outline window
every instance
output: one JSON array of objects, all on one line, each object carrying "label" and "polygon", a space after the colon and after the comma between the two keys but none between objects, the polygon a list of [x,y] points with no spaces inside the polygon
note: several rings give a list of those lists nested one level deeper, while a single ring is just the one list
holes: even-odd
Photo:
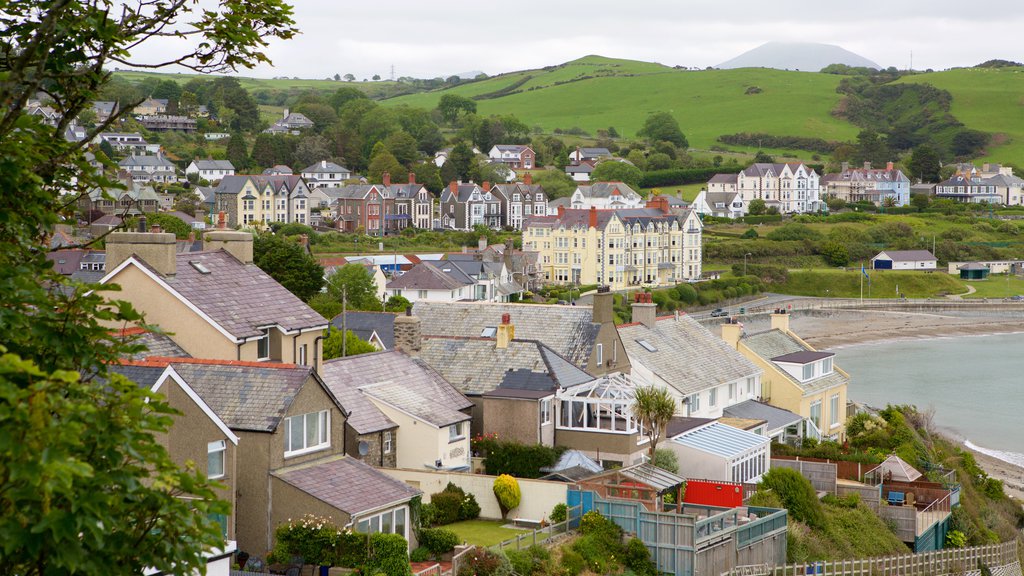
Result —
[{"label": "window", "polygon": [[818,400],[813,402],[810,406],[809,418],[814,424],[814,425],[820,429],[821,425],[821,414],[822,404],[820,400]]},{"label": "window", "polygon": [[551,399],[542,399],[540,405],[540,420],[542,425],[551,423]]},{"label": "window", "polygon": [[814,365],[815,364],[812,363],[803,365],[802,374],[802,380],[808,380],[814,377]]},{"label": "window", "polygon": [[838,426],[840,421],[840,397],[837,392],[830,397],[830,427],[834,428]]},{"label": "window", "polygon": [[208,443],[208,462],[207,477],[211,479],[222,478],[225,474],[225,463],[226,443],[223,439],[217,441]]},{"label": "window", "polygon": [[307,365],[307,345],[304,344],[298,347],[298,364],[303,366]]},{"label": "window", "polygon": [[406,512],[406,508],[404,507],[361,519],[356,522],[356,531],[364,534],[381,533],[392,533],[408,537],[407,531]]},{"label": "window", "polygon": [[709,407],[714,407],[717,403],[717,388],[713,388],[708,392]]},{"label": "window", "polygon": [[731,399],[735,398],[736,388],[736,384],[737,383],[733,382],[728,384],[728,398]]},{"label": "window", "polygon": [[393,447],[393,440],[391,431],[385,431],[383,434],[383,450],[384,454],[391,454]]},{"label": "window", "polygon": [[689,412],[691,413],[696,412],[700,410],[700,397],[699,392],[698,394],[694,394],[688,397],[689,401]]},{"label": "window", "polygon": [[596,344],[596,361],[597,365],[603,364],[603,344]]},{"label": "window", "polygon": [[833,372],[833,358],[825,358],[822,362],[822,374],[828,374]]},{"label": "window", "polygon": [[462,431],[464,422],[460,422],[449,426],[449,443],[454,442],[463,439]]},{"label": "window", "polygon": [[746,388],[747,394],[753,394],[754,381],[754,377],[748,377],[746,380]]},{"label": "window", "polygon": [[263,330],[263,334],[257,341],[257,360],[269,360],[270,356],[270,329],[268,328]]},{"label": "window", "polygon": [[285,420],[285,457],[322,449],[329,446],[329,413],[326,409],[319,412],[313,412],[301,415],[290,417]]}]

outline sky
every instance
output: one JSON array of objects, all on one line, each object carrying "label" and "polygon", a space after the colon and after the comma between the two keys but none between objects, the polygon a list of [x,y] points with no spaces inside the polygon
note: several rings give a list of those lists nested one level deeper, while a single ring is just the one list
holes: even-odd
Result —
[{"label": "sky", "polygon": [[[834,43],[887,67],[908,68],[913,52],[913,67],[918,70],[970,66],[994,58],[1024,61],[1024,45],[1019,40],[1024,21],[1024,9],[1018,0],[982,0],[968,4],[946,0],[866,0],[839,2],[835,0],[736,0],[715,2],[684,0],[634,0],[574,2],[554,0],[521,0],[517,2],[490,2],[479,0],[375,0],[290,0],[300,35],[291,41],[273,41],[266,52],[275,64],[238,72],[244,76],[321,78],[352,73],[359,80],[377,75],[384,79],[406,76],[430,78],[480,70],[490,75],[563,63],[589,54],[699,68],[716,65],[769,41]],[[133,54],[144,59],[159,57],[159,44]]]}]

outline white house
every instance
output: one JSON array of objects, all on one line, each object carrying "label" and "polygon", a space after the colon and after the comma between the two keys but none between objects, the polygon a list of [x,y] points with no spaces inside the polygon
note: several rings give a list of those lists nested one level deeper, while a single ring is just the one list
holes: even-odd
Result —
[{"label": "white house", "polygon": [[386,288],[388,297],[395,296],[402,296],[411,302],[423,300],[450,302],[475,299],[477,282],[461,271],[458,267],[440,262],[421,261],[412,268],[388,282]]},{"label": "white house", "polygon": [[535,153],[529,146],[523,145],[505,145],[499,144],[492,147],[487,155],[491,160],[503,163],[514,169],[531,169],[535,167]]},{"label": "white house", "polygon": [[302,170],[300,174],[306,181],[311,188],[321,188],[325,187],[334,188],[343,186],[345,181],[352,178],[352,172],[347,168],[330,161],[322,160],[320,162],[307,167]]},{"label": "white house", "polygon": [[622,182],[597,182],[590,185],[579,185],[571,197],[571,209],[588,209],[592,207],[599,209],[617,209],[640,208],[645,206],[644,199],[628,185]]},{"label": "white house", "polygon": [[589,182],[591,175],[594,170],[594,166],[588,163],[582,163],[576,165],[570,164],[565,167],[565,174],[571,177],[575,182]]},{"label": "white house", "polygon": [[813,212],[822,209],[824,205],[820,200],[820,179],[815,171],[803,163],[755,163],[737,174],[717,174],[708,183],[708,192],[738,192],[743,205],[744,215],[750,201],[756,199],[763,200],[768,207],[774,207],[783,213],[796,213]]},{"label": "white house", "polygon": [[599,147],[577,147],[575,150],[569,153],[569,160],[571,164],[579,164],[583,162],[590,162],[595,163],[601,160],[612,158],[612,154],[607,148]]},{"label": "white house", "polygon": [[118,164],[121,170],[127,171],[135,182],[162,182],[167,183],[177,181],[176,166],[159,153],[153,156],[138,156],[134,154],[123,159]]},{"label": "white house", "polygon": [[221,180],[223,177],[235,174],[235,169],[232,163],[228,160],[193,160],[188,166],[185,171],[186,175],[194,174],[198,174],[199,178],[212,182]]},{"label": "white house", "polygon": [[699,214],[719,217],[738,218],[743,216],[747,211],[747,207],[739,193],[734,190],[729,192],[714,192],[704,189],[695,198],[692,205],[693,209]]},{"label": "white house", "polygon": [[937,259],[929,250],[908,250],[906,251],[883,251],[871,259],[872,269],[907,270],[935,270],[937,266]]}]

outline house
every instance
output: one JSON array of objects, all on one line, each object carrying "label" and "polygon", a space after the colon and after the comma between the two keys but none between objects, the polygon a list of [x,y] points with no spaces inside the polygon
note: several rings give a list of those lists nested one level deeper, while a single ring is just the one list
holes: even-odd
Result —
[{"label": "house", "polygon": [[887,250],[879,253],[871,259],[872,269],[911,270],[935,270],[937,266],[937,259],[929,250],[905,250],[901,251],[891,250]]},{"label": "house", "polygon": [[493,146],[488,153],[490,160],[504,164],[513,169],[532,169],[536,167],[536,155],[531,147],[524,145],[505,145],[499,144]]},{"label": "house", "polygon": [[143,155],[150,154],[157,154],[160,150],[160,144],[156,143],[151,144],[146,141],[140,133],[100,132],[93,140],[93,143],[99,144],[106,141],[114,150],[121,151],[125,151],[135,154]]},{"label": "house", "polygon": [[236,528],[239,511],[237,497],[240,480],[246,472],[238,467],[239,437],[171,365],[161,362],[125,361],[109,367],[110,373],[120,375],[159,396],[176,412],[173,423],[168,433],[157,436],[171,459],[182,468],[193,465],[208,478],[221,486],[213,490],[218,499],[230,503],[229,515],[217,515],[214,519],[220,526],[225,545],[207,554],[206,574],[227,574],[237,547],[237,533]]},{"label": "house", "polygon": [[149,182],[170,183],[178,181],[177,167],[161,153],[151,156],[139,156],[134,153],[118,162],[119,168],[127,172],[135,182]]},{"label": "house", "polygon": [[379,350],[394,350],[394,330],[395,314],[390,312],[347,311],[331,319],[331,324],[334,329],[343,329],[350,331],[362,340],[366,341],[373,345]]},{"label": "house", "polygon": [[[502,296],[509,297],[517,291],[526,289],[531,290],[535,289],[539,286],[537,261],[539,256],[537,252],[518,250],[512,247],[512,241],[507,239],[506,244],[501,244],[488,246],[486,238],[481,236],[477,251],[473,252],[455,253],[448,254],[446,260],[459,266],[464,267],[458,262],[475,262],[484,264],[483,277],[493,279],[498,285],[498,289]],[[500,269],[487,267],[486,264],[500,264],[504,266]]]},{"label": "house", "polygon": [[193,160],[188,166],[185,171],[186,175],[197,174],[199,178],[211,182],[218,181],[227,176],[235,175],[235,169],[232,163],[228,160]]},{"label": "house", "polygon": [[253,264],[253,238],[252,234],[219,228],[204,233],[203,252],[177,253],[174,234],[149,232],[113,232],[106,240],[107,273],[100,283],[121,285],[116,298],[127,301],[146,316],[146,321],[173,335],[176,343],[189,354],[198,357],[261,362],[286,362],[304,366],[320,367],[322,359],[322,335],[329,322]]},{"label": "house", "polygon": [[851,169],[847,163],[843,162],[839,173],[825,174],[821,180],[822,192],[826,198],[837,198],[849,202],[870,202],[878,206],[890,205],[895,206],[907,206],[910,200],[910,179],[899,169],[894,167],[894,162],[888,162],[885,169],[871,169],[871,162],[865,162],[862,169]]},{"label": "house", "polygon": [[389,232],[397,232],[409,227],[421,229],[430,229],[433,212],[433,196],[423,184],[416,183],[416,174],[411,171],[408,175],[408,183],[392,183],[390,174],[385,172],[382,176],[385,199],[393,207],[391,211],[385,213],[385,230]]},{"label": "house", "polygon": [[231,134],[227,132],[204,132],[203,136],[205,140],[210,141],[225,140],[230,138]]},{"label": "house", "polygon": [[124,188],[94,189],[79,197],[78,204],[80,212],[87,215],[96,211],[101,212],[105,215],[126,215],[131,216],[140,214],[157,212],[160,207],[160,197],[151,186],[141,184],[133,179],[122,181]]},{"label": "house", "polygon": [[638,293],[632,307],[632,323],[618,326],[618,331],[630,361],[632,378],[639,385],[666,388],[676,401],[676,413],[680,416],[712,418],[722,417],[724,408],[761,396],[761,369],[688,315],[680,314],[658,318],[656,314],[656,306],[650,299],[650,294]]},{"label": "house", "polygon": [[813,169],[802,163],[755,163],[736,174],[727,174],[715,175],[708,183],[708,193],[738,191],[745,214],[750,201],[757,199],[763,200],[768,207],[774,207],[783,213],[802,213],[824,210],[824,205],[820,200],[820,187],[819,176]]},{"label": "house", "polygon": [[391,279],[386,285],[387,297],[401,296],[412,302],[427,300],[445,302],[451,302],[476,299],[477,292],[475,287],[477,282],[458,267],[444,261],[421,261],[405,272]]},{"label": "house", "polygon": [[742,402],[723,408],[723,418],[731,418],[764,421],[764,433],[771,441],[786,444],[793,444],[802,437],[803,425],[803,419],[800,415],[755,399],[749,399]]},{"label": "house", "polygon": [[[738,218],[744,216],[749,209],[744,203],[738,191],[729,191],[713,192],[706,189],[700,191],[692,204],[693,208],[698,214],[710,216],[730,218]],[[720,175],[714,176],[712,180],[720,176],[730,176],[735,177],[735,175]]]},{"label": "house", "polygon": [[263,131],[264,133],[279,134],[287,134],[298,135],[304,130],[312,128],[314,124],[310,119],[301,113],[290,112],[288,108],[284,109],[282,118]]},{"label": "house", "polygon": [[505,198],[505,205],[502,212],[505,216],[504,225],[521,231],[525,218],[534,215],[547,215],[547,197],[541,185],[533,183],[531,173],[525,173],[522,182],[516,182],[508,184],[495,184],[492,188],[497,196]]},{"label": "house", "polygon": [[[355,389],[384,414],[387,419],[397,424],[397,445],[384,444],[383,451],[393,450],[396,454],[395,465],[400,468],[458,471],[468,470],[470,462],[470,440],[469,429],[471,402],[421,359],[410,357],[398,349],[331,360],[324,364],[323,377],[330,390]],[[400,330],[408,316],[396,319]]]},{"label": "house", "polygon": [[165,114],[167,111],[168,103],[168,99],[158,99],[150,97],[134,107],[132,111],[135,115],[141,116],[150,115]]},{"label": "house", "polygon": [[1021,189],[1024,185],[1024,181],[1011,174],[998,173],[989,177],[983,177],[978,174],[964,173],[958,171],[948,179],[937,184],[935,188],[935,197],[949,199],[964,203],[1014,204],[1018,206],[1021,202]]},{"label": "house", "polygon": [[293,175],[293,169],[286,165],[275,165],[270,168],[263,170],[262,175]]},{"label": "house", "polygon": [[740,483],[756,483],[769,468],[771,438],[731,426],[716,420],[698,422],[695,427],[682,422],[684,430],[673,429],[673,423],[669,425],[666,436],[667,440],[660,445],[675,453],[680,464],[680,475],[687,478]]},{"label": "house", "polygon": [[579,165],[584,162],[589,162],[595,164],[599,161],[612,158],[612,154],[607,148],[599,147],[576,147],[575,150],[569,153],[569,163],[573,165]]},{"label": "house", "polygon": [[439,150],[435,153],[434,164],[439,168],[444,165],[448,158],[453,148],[451,147],[447,147]]},{"label": "house", "polygon": [[273,222],[307,224],[309,220],[310,206],[310,190],[300,176],[292,175],[230,175],[222,178],[215,190],[216,210],[226,214],[228,226],[258,226]]},{"label": "house", "polygon": [[665,198],[661,197],[648,203],[648,208],[607,210],[596,209],[561,209],[559,215],[528,218],[524,226],[523,249],[539,252],[539,265],[544,281],[563,284],[608,284],[614,291],[636,286],[672,285],[701,277],[702,243],[702,224],[696,213],[689,209],[673,212]]},{"label": "house", "polygon": [[341,232],[353,232],[361,230],[370,235],[383,235],[384,229],[384,216],[390,215],[394,203],[386,202],[384,186],[377,184],[357,184],[331,188],[321,188],[317,190],[326,194],[334,200],[331,205],[336,225]]},{"label": "house", "polygon": [[446,229],[469,230],[478,225],[494,229],[500,228],[508,220],[504,210],[508,204],[508,200],[499,189],[486,182],[481,185],[453,181],[442,192],[440,199],[440,226]]},{"label": "house", "polygon": [[352,177],[352,173],[349,169],[330,161],[322,160],[321,161],[303,169],[300,173],[302,177],[308,184],[312,188],[330,187],[334,188],[342,186],[344,182]]},{"label": "house", "polygon": [[818,439],[844,440],[849,375],[834,365],[834,353],[817,351],[789,330],[789,314],[780,311],[771,315],[771,326],[769,330],[752,334],[745,334],[741,323],[722,324],[722,338],[762,370],[762,396],[765,402],[799,415],[805,419],[806,426],[804,435]]},{"label": "house", "polygon": [[569,176],[576,182],[589,182],[595,166],[585,162],[578,164],[570,164],[566,166],[564,170],[565,174]]},{"label": "house", "polygon": [[92,104],[92,109],[96,115],[97,122],[104,122],[118,112],[119,106],[117,101],[97,101]]},{"label": "house", "polygon": [[463,274],[475,281],[474,293],[470,299],[497,302],[517,301],[524,290],[522,286],[515,281],[511,272],[506,267],[503,261],[486,261],[474,258],[464,258],[462,254],[456,255],[452,254],[448,259],[431,262],[443,270],[447,268],[456,268]]},{"label": "house", "polygon": [[578,186],[570,198],[571,208],[576,209],[587,209],[591,208],[604,209],[616,209],[639,208],[644,207],[644,200],[639,194],[626,184],[621,182],[597,182],[592,184]]},{"label": "house", "polygon": [[197,127],[197,123],[196,119],[177,115],[144,115],[136,118],[142,126],[148,130],[156,132],[171,131],[190,133],[196,131]]},{"label": "house", "polygon": [[1010,206],[1015,206],[1024,205],[1024,180],[1012,174],[1008,174],[999,174],[992,176],[987,179],[987,183],[995,188],[996,193],[1001,196],[1000,203]]}]

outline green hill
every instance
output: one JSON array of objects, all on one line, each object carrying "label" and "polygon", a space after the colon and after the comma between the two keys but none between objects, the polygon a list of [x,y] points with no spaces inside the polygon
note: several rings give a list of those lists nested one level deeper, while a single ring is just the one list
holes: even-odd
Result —
[{"label": "green hill", "polygon": [[[363,91],[372,98],[383,98],[396,93],[409,90],[405,86],[397,82],[387,81],[345,82],[330,80],[301,79],[297,78],[281,78],[267,79],[244,77],[238,76],[237,79],[242,87],[253,94],[262,91],[285,92],[296,92],[310,90],[327,93],[332,93],[342,87],[354,87]],[[184,84],[193,79],[210,80],[216,76],[196,74],[176,74],[134,71],[116,71],[115,77],[123,79],[135,84],[141,83],[146,79],[152,77],[161,80],[172,80],[180,84]]]},{"label": "green hill", "polygon": [[[633,136],[651,111],[669,111],[676,117],[692,146],[705,149],[715,144],[717,136],[739,132],[749,132],[816,137],[828,140],[852,140],[858,131],[856,127],[829,114],[840,98],[835,89],[841,77],[826,74],[755,69],[687,71],[649,63],[589,56],[562,65],[501,75],[450,89],[398,97],[384,102],[430,108],[435,107],[442,94],[448,92],[476,99],[481,114],[514,114],[529,125],[542,127],[545,131],[578,127],[591,133],[613,126],[624,136]],[[761,88],[760,94],[745,94],[750,86]]]},{"label": "green hill", "polygon": [[983,160],[1019,164],[1024,162],[1024,68],[1016,67],[1000,68],[967,68],[903,77],[899,82],[927,83],[950,92],[953,98],[951,111],[956,118],[971,128],[984,131],[994,135]]}]

